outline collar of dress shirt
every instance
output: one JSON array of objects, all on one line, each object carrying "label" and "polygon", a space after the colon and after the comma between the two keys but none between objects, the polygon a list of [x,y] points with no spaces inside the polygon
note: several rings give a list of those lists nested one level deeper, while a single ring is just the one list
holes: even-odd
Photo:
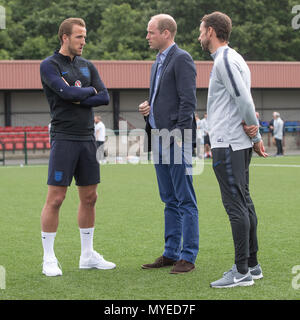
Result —
[{"label": "collar of dress shirt", "polygon": [[162,52],[157,54],[157,57],[156,55],[158,62],[160,62],[162,64],[163,64],[165,59],[167,56],[170,50],[175,44],[174,42],[172,45],[171,45],[166,49]]}]

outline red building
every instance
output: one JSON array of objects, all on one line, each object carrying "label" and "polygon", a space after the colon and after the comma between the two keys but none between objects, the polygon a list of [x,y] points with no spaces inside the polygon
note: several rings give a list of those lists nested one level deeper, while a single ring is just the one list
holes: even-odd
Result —
[{"label": "red building", "polygon": [[[41,86],[39,70],[40,61],[32,60],[15,61],[0,61],[0,126],[28,126],[47,125],[50,120],[49,108]],[[108,106],[95,108],[95,112],[101,114],[108,128],[117,129],[119,119],[126,119],[133,127],[140,128],[144,127],[144,121],[137,111],[138,104],[148,98],[149,78],[152,61],[93,61],[110,93],[111,101]],[[252,75],[252,92],[257,111],[261,114],[261,119],[267,121],[271,119],[273,111],[279,111],[284,120],[300,120],[300,62],[258,62],[253,61],[248,62]],[[206,108],[207,91],[212,61],[196,61],[197,73],[197,97],[198,101],[197,110],[201,117]]]}]

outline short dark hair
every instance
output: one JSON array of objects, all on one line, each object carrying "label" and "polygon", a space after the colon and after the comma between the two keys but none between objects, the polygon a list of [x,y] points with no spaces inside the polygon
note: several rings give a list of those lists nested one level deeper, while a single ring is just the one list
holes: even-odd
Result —
[{"label": "short dark hair", "polygon": [[204,15],[202,19],[201,18],[201,22],[204,22],[206,28],[211,27],[215,30],[217,38],[221,40],[221,41],[225,41],[228,42],[229,40],[232,28],[232,22],[229,16],[221,12],[216,11],[210,14]]},{"label": "short dark hair", "polygon": [[80,18],[67,18],[69,19],[65,19],[61,24],[59,28],[58,35],[61,44],[63,44],[63,39],[62,41],[63,34],[65,34],[69,36],[73,33],[72,32],[73,25],[78,25],[84,27],[86,27],[84,20]]}]

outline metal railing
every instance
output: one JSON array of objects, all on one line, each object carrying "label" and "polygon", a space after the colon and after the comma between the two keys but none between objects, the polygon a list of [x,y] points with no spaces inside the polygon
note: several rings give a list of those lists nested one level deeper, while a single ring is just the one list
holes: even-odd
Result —
[{"label": "metal railing", "polygon": [[0,162],[2,162],[3,167],[5,164],[5,151],[4,146],[2,142],[0,142],[1,149],[1,153]]},{"label": "metal railing", "polygon": [[33,131],[35,132],[27,131],[20,131],[16,132],[0,132],[0,153],[1,151],[0,162],[4,164],[8,158],[24,158],[24,164],[26,165],[28,164],[29,154],[30,152],[34,154],[39,151],[44,152],[50,149],[49,136],[48,132],[42,131]]},{"label": "metal railing", "polygon": [[[21,131],[12,133],[4,132],[0,132],[0,164],[4,165],[9,164],[22,164],[26,165],[36,163],[40,164],[48,162],[49,156],[50,144],[48,132],[44,131]],[[126,128],[118,130],[114,130],[106,128],[106,140],[104,146],[104,150],[107,160],[126,161],[130,158],[134,161],[138,157],[150,160],[151,154],[144,149],[145,141],[145,131],[142,129],[135,129],[129,130]],[[283,141],[283,146],[286,151],[297,151],[297,155],[300,150],[300,126],[286,126]],[[266,146],[269,150],[274,148],[271,132],[262,131],[262,136]]]}]

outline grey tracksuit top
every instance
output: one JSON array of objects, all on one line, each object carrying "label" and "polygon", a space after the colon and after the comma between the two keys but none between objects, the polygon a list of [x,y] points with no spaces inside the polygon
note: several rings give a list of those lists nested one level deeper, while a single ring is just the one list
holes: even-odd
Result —
[{"label": "grey tracksuit top", "polygon": [[212,148],[231,147],[233,151],[252,147],[252,142],[257,142],[261,140],[261,136],[258,132],[255,138],[250,139],[245,133],[243,129],[242,120],[248,125],[258,125],[258,121],[255,114],[255,108],[250,90],[251,84],[251,77],[249,68],[241,55],[237,53],[234,49],[230,48],[226,45],[220,47],[211,55],[214,60],[214,65],[210,77],[207,106],[207,116],[211,146]]}]

